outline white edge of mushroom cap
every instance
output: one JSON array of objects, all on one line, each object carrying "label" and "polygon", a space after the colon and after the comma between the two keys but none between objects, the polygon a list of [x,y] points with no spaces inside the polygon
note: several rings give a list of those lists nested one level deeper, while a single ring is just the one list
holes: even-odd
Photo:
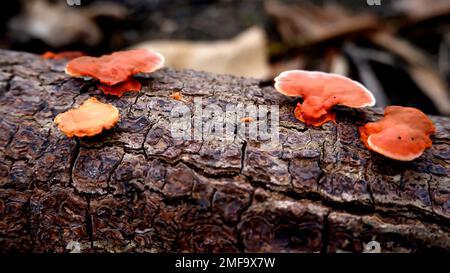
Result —
[{"label": "white edge of mushroom cap", "polygon": [[[152,54],[153,54],[159,57],[160,61],[160,62],[155,65],[156,66],[152,68],[147,71],[143,71],[139,73],[150,73],[155,71],[163,67],[165,62],[165,60],[164,56],[160,53],[153,51],[152,51],[148,49],[144,49],[146,50]],[[65,67],[65,73],[71,76],[76,77],[81,77],[84,76],[80,74],[70,73],[68,69],[68,64],[70,63],[67,63]]]},{"label": "white edge of mushroom cap", "polygon": [[143,71],[140,73],[150,73],[155,71],[163,67],[165,62],[165,58],[164,57],[161,53],[157,52],[147,49],[146,50],[152,54],[153,54],[159,57],[160,61],[160,62],[156,64],[153,68],[147,71]]},{"label": "white edge of mushroom cap", "polygon": [[342,79],[350,82],[358,86],[359,87],[371,97],[371,102],[361,105],[354,106],[346,105],[353,108],[361,108],[374,106],[376,104],[376,100],[374,96],[365,86],[360,83],[349,78],[338,74],[319,71],[296,70],[288,70],[290,71],[285,71],[281,73],[274,79],[275,83],[274,88],[279,92],[287,96],[292,96],[285,93],[280,87],[278,81],[292,73],[305,73],[313,77],[317,76],[334,77]]},{"label": "white edge of mushroom cap", "polygon": [[66,74],[71,76],[74,77],[79,77],[82,76],[74,73],[71,73],[68,69],[68,62],[65,67],[65,72]]},{"label": "white edge of mushroom cap", "polygon": [[420,153],[416,154],[412,154],[405,156],[401,156],[397,154],[392,153],[381,148],[373,144],[371,140],[372,135],[370,135],[367,140],[367,142],[370,148],[374,151],[389,158],[396,160],[403,161],[411,161],[421,156],[423,152],[423,149]]}]

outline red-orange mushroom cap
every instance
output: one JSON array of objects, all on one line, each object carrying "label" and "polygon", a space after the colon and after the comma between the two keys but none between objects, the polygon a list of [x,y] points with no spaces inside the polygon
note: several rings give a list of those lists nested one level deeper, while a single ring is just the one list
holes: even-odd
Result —
[{"label": "red-orange mushroom cap", "polygon": [[432,146],[432,142],[429,136],[435,133],[435,127],[431,120],[422,112],[416,108],[396,106],[390,106],[385,108],[384,117],[376,122],[372,122],[360,127],[359,131],[361,139],[367,148],[392,159],[403,161],[411,161],[421,156],[424,150]]},{"label": "red-orange mushroom cap", "polygon": [[104,55],[100,57],[93,57],[85,56],[74,59],[69,62],[66,67],[66,73],[72,76],[88,76],[97,79],[103,84],[111,86],[125,81],[132,76],[139,73],[151,73],[163,67],[164,63],[164,58],[161,54],[145,49],[136,49],[132,50],[115,52],[109,55]]},{"label": "red-orange mushroom cap", "polygon": [[289,96],[301,96],[303,99],[303,103],[298,103],[294,113],[297,118],[309,125],[319,126],[328,121],[335,121],[335,115],[331,111],[332,107],[336,105],[343,105],[354,108],[361,108],[375,105],[375,99],[372,93],[361,84],[346,77],[340,75],[315,71],[292,70],[283,72],[275,78],[275,89],[282,94]]}]

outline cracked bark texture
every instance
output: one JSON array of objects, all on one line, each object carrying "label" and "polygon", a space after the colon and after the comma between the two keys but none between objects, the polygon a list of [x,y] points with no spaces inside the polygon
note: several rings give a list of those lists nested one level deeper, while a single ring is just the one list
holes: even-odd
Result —
[{"label": "cracked bark texture", "polygon": [[[0,251],[67,252],[66,246],[71,242],[80,243],[82,252],[180,252],[320,252],[363,251],[365,244],[373,240],[380,242],[384,252],[450,250],[450,119],[432,116],[438,131],[433,138],[434,146],[413,162],[395,162],[366,150],[358,137],[357,126],[380,117],[380,109],[353,110],[337,109],[337,125],[329,123],[319,128],[308,128],[293,118],[294,100],[282,96],[256,80],[184,70],[166,69],[137,78],[144,85],[141,93],[127,93],[121,99],[101,94],[92,82],[66,76],[63,61],[46,61],[35,55],[20,52],[0,51]],[[213,103],[223,106],[228,103],[280,104],[280,144],[269,145],[260,139],[245,139],[237,136],[230,142],[181,141],[173,139],[169,131],[169,114],[173,106],[182,102],[171,100],[168,95],[179,90],[189,100],[201,96],[205,105]],[[91,95],[120,109],[121,120],[115,128],[92,138],[67,138],[54,125],[53,118],[59,113],[79,105]]]}]

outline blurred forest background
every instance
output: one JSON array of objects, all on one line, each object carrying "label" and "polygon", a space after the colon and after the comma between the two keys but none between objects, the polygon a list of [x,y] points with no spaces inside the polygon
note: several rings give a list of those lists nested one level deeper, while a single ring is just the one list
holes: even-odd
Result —
[{"label": "blurred forest background", "polygon": [[99,55],[130,48],[145,47],[161,52],[166,58],[168,67],[186,68],[260,78],[262,85],[271,85],[273,77],[282,71],[292,69],[320,70],[345,75],[363,83],[376,95],[378,107],[383,107],[391,104],[416,107],[429,114],[450,116],[450,0],[296,0],[245,0],[241,1],[225,0],[81,0],[81,5],[75,5],[77,0],[24,0],[10,1],[0,11],[1,17],[0,48],[26,51],[41,54],[45,52],[82,51],[89,55]]}]

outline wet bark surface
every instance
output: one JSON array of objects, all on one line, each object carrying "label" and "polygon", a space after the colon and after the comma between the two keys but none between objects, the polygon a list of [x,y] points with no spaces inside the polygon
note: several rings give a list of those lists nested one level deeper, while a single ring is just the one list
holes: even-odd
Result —
[{"label": "wet bark surface", "polygon": [[[281,96],[270,86],[265,86],[256,80],[184,70],[163,69],[152,74],[138,76],[144,88],[140,93],[129,93],[120,98],[106,96],[96,89],[94,82],[65,76],[63,61],[45,61],[31,54],[0,50],[0,251],[66,252],[68,245],[79,244],[82,252],[128,251],[173,252],[245,252],[272,251],[295,252],[317,252],[362,251],[368,242],[376,239],[384,252],[442,250],[450,251],[450,118],[431,117],[437,126],[433,147],[413,162],[395,162],[366,150],[358,137],[357,126],[380,117],[380,110],[337,110],[337,125],[329,123],[319,128],[308,128],[293,118],[294,100]],[[234,135],[231,141],[176,140],[170,133],[170,111],[177,103],[193,108],[193,99],[201,97],[205,105],[214,104],[221,106],[231,103],[280,104],[280,141],[274,144],[263,139]],[[52,122],[56,115],[80,104],[91,95],[120,109],[121,120],[115,128],[92,138],[66,138]],[[186,102],[175,101],[168,96],[178,90],[185,96]]]}]

